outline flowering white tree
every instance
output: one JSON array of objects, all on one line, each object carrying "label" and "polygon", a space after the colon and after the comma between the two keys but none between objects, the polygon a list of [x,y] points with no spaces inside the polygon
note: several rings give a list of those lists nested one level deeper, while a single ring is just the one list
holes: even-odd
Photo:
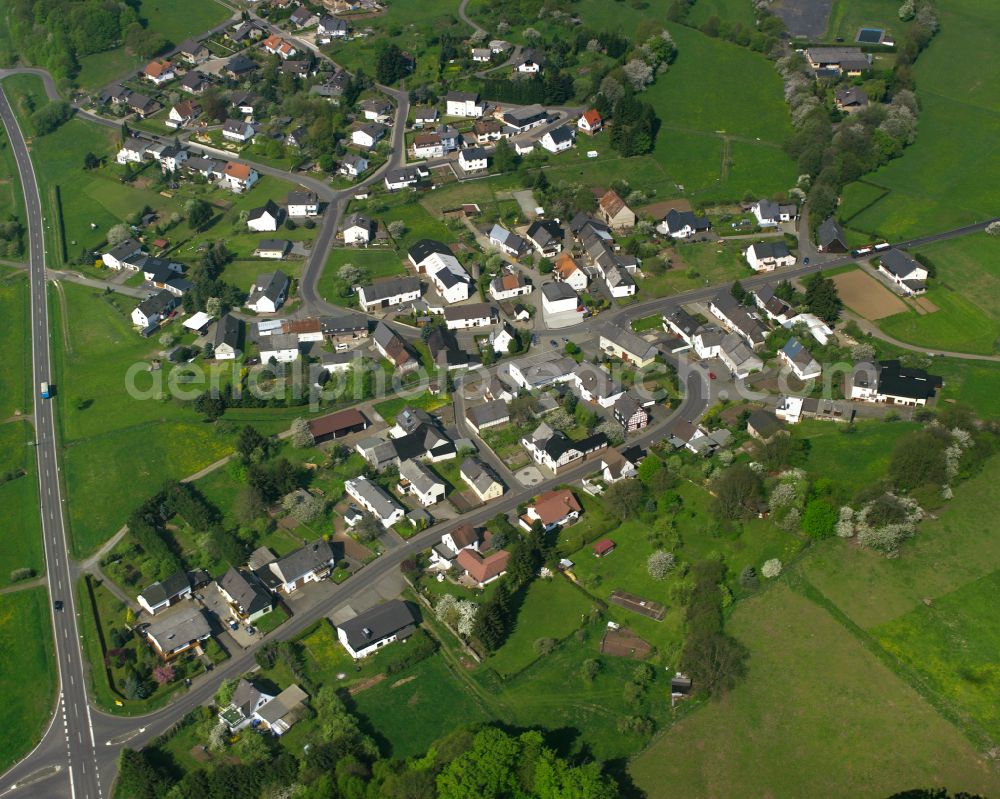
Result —
[{"label": "flowering white tree", "polygon": [[855,532],[853,523],[854,517],[854,510],[848,506],[844,506],[840,509],[838,521],[835,528],[836,534],[840,537],[846,538],[853,537]]},{"label": "flowering white tree", "polygon": [[909,21],[915,16],[916,10],[915,0],[905,0],[899,8],[898,13],[899,19],[903,21]]},{"label": "flowering white tree", "polygon": [[471,636],[478,609],[478,605],[472,601],[466,600],[461,600],[456,604],[458,619],[456,628],[460,635],[467,637]]},{"label": "flowering white tree", "polygon": [[676,562],[675,556],[671,553],[663,550],[657,550],[650,555],[647,561],[647,572],[653,579],[662,580],[675,568]]},{"label": "flowering white tree", "polygon": [[223,750],[226,746],[228,735],[228,729],[225,723],[220,722],[214,726],[210,732],[207,745],[210,752],[217,753]]},{"label": "flowering white tree", "polygon": [[652,83],[654,75],[654,68],[641,59],[636,58],[628,62],[623,68],[623,73],[635,91],[642,91],[648,84]]},{"label": "flowering white tree", "polygon": [[984,230],[990,235],[996,236],[1000,236],[1000,221],[994,221],[989,224]]},{"label": "flowering white tree", "polygon": [[310,428],[308,421],[301,417],[294,420],[290,428],[293,445],[298,448],[304,448],[312,446],[316,443]]},{"label": "flowering white tree", "polygon": [[778,559],[774,558],[766,561],[762,566],[761,573],[765,578],[772,579],[776,578],[782,573],[782,562]]},{"label": "flowering white tree", "polygon": [[457,620],[457,606],[458,602],[455,596],[448,594],[444,594],[438,601],[435,607],[435,614],[438,620],[446,624],[453,625]]}]

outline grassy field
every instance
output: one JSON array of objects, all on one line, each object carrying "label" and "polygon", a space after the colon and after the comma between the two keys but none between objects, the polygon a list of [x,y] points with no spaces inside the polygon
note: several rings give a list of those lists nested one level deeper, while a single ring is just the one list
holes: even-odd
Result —
[{"label": "grassy field", "polygon": [[892,448],[901,437],[920,427],[918,423],[902,422],[863,421],[853,425],[855,433],[845,434],[847,426],[818,420],[806,420],[793,427],[795,437],[809,440],[810,447],[805,468],[809,473],[829,479],[846,502],[858,490],[879,479],[886,473]]},{"label": "grassy field", "polygon": [[913,689],[896,677],[824,611],[781,584],[737,608],[728,629],[750,649],[750,677],[722,701],[712,703],[677,723],[629,766],[637,786],[658,797],[719,797],[746,796],[795,797],[810,796],[838,797],[881,796],[916,786],[935,785],[987,794],[1000,790],[1000,781],[957,730],[933,711]]},{"label": "grassy field", "polygon": [[0,218],[5,219],[12,215],[18,215],[23,221],[23,198],[16,164],[5,129],[0,128]]},{"label": "grassy field", "polygon": [[854,43],[861,27],[874,27],[881,28],[897,35],[901,32],[902,25],[898,15],[898,4],[893,0],[867,0],[863,3],[859,3],[854,0],[835,0],[830,14],[827,35],[827,39],[832,42],[838,37],[842,37],[845,43]]},{"label": "grassy field", "polygon": [[537,657],[534,647],[535,641],[542,638],[564,639],[579,627],[592,607],[591,601],[581,592],[566,580],[560,578],[549,580],[538,580],[532,583],[527,592],[518,614],[516,627],[504,645],[487,660],[487,664],[504,677],[513,675],[531,664]]},{"label": "grassy field", "polygon": [[[156,339],[143,339],[132,330],[129,318],[94,290],[72,284],[61,284],[49,294],[52,311],[54,382],[61,387],[57,397],[64,454],[64,477],[69,495],[69,512],[74,550],[78,554],[91,551],[116,531],[134,505],[170,477],[179,478],[195,472],[231,451],[230,437],[201,422],[193,412],[174,400],[136,399],[126,389],[126,373],[133,365],[146,363],[160,351]],[[144,386],[148,384],[140,377],[135,384]],[[130,492],[122,492],[121,485],[129,485]]]},{"label": "grassy field", "polygon": [[38,502],[37,475],[34,450],[27,445],[34,440],[33,428],[26,422],[15,422],[0,425],[0,473],[7,473],[13,470],[24,470],[24,475],[0,484],[0,516],[5,520],[7,533],[0,539],[0,587],[10,584],[10,574],[14,569],[30,568],[37,574],[43,573],[44,569]]},{"label": "grassy field", "polygon": [[934,361],[933,372],[942,376],[946,381],[941,393],[942,399],[957,401],[974,408],[983,418],[994,419],[1000,418],[1000,364],[993,362],[979,362],[941,358]]},{"label": "grassy field", "polygon": [[936,598],[928,605],[921,605],[912,611],[872,630],[873,635],[883,647],[921,675],[933,688],[989,732],[995,740],[1000,739],[1000,668],[997,663],[996,653],[1000,644],[1000,623],[994,611],[996,594],[1000,587],[1000,570],[972,582],[953,592]]},{"label": "grassy field", "polygon": [[56,665],[49,618],[47,590],[40,587],[0,596],[0,668],[0,692],[5,697],[0,712],[3,732],[0,736],[0,769],[4,770],[33,747],[48,724],[56,693]]},{"label": "grassy field", "polygon": [[923,248],[919,252],[930,258],[938,269],[938,276],[932,280],[926,298],[939,308],[937,312],[921,315],[913,311],[880,320],[879,325],[885,332],[902,341],[946,350],[988,354],[995,353],[1000,336],[1000,277],[993,268],[1000,254],[1000,239],[981,233]]},{"label": "grassy field", "polygon": [[900,557],[891,559],[851,547],[846,549],[841,541],[824,542],[811,550],[802,567],[804,576],[861,628],[870,629],[903,615],[920,606],[924,598],[935,598],[955,591],[964,585],[1000,569],[1000,542],[984,520],[996,518],[1000,511],[1000,497],[994,488],[1000,476],[1000,458],[994,457],[988,462],[984,471],[958,488],[953,499],[938,512],[936,518],[923,521],[912,540],[901,550]]},{"label": "grassy field", "polygon": [[361,717],[370,721],[388,745],[388,750],[384,754],[405,758],[423,753],[432,742],[461,726],[489,720],[491,716],[452,671],[452,667],[441,657],[431,657],[402,672],[389,676],[385,681],[356,695],[355,699],[356,711]]},{"label": "grassy field", "polygon": [[0,349],[8,358],[7,367],[0,375],[0,420],[18,413],[32,413],[32,404],[30,378],[31,373],[30,316],[30,290],[25,272],[0,268],[0,308],[4,311],[0,315]]},{"label": "grassy field", "polygon": [[[142,0],[136,4],[136,9],[147,28],[161,32],[174,46],[189,37],[203,33],[227,18],[230,12],[225,6],[212,0]],[[129,55],[122,47],[105,52],[83,57],[80,62],[81,70],[75,81],[84,89],[97,89],[144,64],[145,60]]]},{"label": "grassy field", "polygon": [[[849,227],[863,232],[875,231],[894,240],[951,228],[996,214],[995,182],[983,167],[994,158],[994,146],[1000,131],[1000,53],[989,45],[1000,22],[1000,6],[980,0],[954,0],[940,8],[941,32],[919,59],[913,71],[922,107],[917,140],[902,156],[864,179],[868,182],[890,190],[886,197],[848,220]],[[837,7],[858,5],[844,0]]]},{"label": "grassy field", "polygon": [[651,275],[638,281],[640,291],[646,296],[664,296],[710,285],[729,283],[737,279],[746,277],[750,272],[742,253],[749,242],[744,241],[718,243],[712,242],[678,245],[671,257],[671,268],[659,275]]},{"label": "grassy field", "polygon": [[738,23],[749,29],[755,28],[755,21],[752,5],[741,0],[699,0],[690,11],[688,17],[689,24],[699,27],[705,23],[710,17],[715,16],[724,22],[733,25]]}]

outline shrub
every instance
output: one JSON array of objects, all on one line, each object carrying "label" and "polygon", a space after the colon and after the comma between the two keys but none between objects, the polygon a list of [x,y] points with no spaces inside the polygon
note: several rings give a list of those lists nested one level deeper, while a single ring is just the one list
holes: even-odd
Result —
[{"label": "shrub", "polygon": [[774,558],[768,560],[763,564],[761,572],[765,578],[772,579],[776,578],[782,573],[782,562],[778,559]]}]

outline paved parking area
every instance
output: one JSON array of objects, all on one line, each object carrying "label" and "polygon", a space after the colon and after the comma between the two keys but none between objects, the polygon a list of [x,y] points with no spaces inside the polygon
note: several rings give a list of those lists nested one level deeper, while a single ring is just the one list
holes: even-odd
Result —
[{"label": "paved parking area", "polygon": [[516,479],[524,486],[530,487],[543,482],[545,478],[539,469],[535,466],[531,465],[518,470],[515,474]]}]

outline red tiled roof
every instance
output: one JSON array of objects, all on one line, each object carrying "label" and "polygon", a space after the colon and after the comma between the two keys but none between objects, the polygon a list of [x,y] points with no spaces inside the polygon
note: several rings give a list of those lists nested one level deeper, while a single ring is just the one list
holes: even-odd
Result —
[{"label": "red tiled roof", "polygon": [[597,556],[606,554],[614,549],[616,545],[611,539],[603,539],[593,544],[593,550]]},{"label": "red tiled roof", "polygon": [[457,563],[478,583],[484,583],[501,574],[506,570],[509,558],[509,552],[501,550],[484,557],[474,550],[468,549],[462,549],[457,556]]},{"label": "red tiled roof", "polygon": [[534,505],[534,512],[545,525],[553,524],[558,522],[575,510],[578,514],[582,509],[572,492],[566,488],[540,494]]},{"label": "red tiled roof", "polygon": [[583,114],[584,120],[592,127],[602,121],[602,118],[599,112],[595,109],[590,109]]}]

